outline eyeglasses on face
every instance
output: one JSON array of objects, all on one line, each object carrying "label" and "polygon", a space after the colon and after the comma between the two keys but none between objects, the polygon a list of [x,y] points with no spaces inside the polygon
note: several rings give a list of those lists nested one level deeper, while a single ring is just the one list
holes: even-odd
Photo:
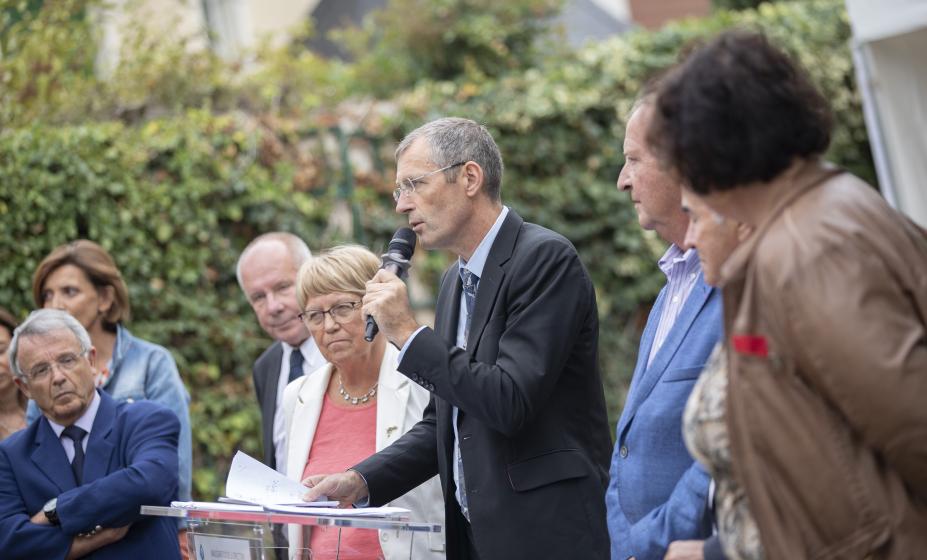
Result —
[{"label": "eyeglasses on face", "polygon": [[403,194],[407,194],[414,193],[416,189],[416,185],[426,178],[434,174],[441,172],[466,164],[468,161],[462,161],[434,170],[413,178],[406,178],[398,182],[393,192],[393,197],[395,202],[399,202],[399,201]]},{"label": "eyeglasses on face", "polygon": [[52,362],[42,362],[32,367],[26,374],[30,381],[35,382],[39,382],[44,380],[51,374],[53,367],[57,366],[62,372],[71,372],[78,366],[81,357],[85,355],[88,351],[84,351],[79,353],[68,352],[60,355]]},{"label": "eyeglasses on face", "polygon": [[340,303],[326,310],[316,309],[308,309],[298,314],[298,318],[305,324],[312,327],[318,327],[323,325],[326,313],[331,316],[333,321],[340,323],[351,318],[355,309],[362,303],[358,301]]}]

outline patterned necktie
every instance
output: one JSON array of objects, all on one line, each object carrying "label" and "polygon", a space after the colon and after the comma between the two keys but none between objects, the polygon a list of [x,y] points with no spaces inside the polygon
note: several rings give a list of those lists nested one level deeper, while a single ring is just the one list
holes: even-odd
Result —
[{"label": "patterned necktie", "polygon": [[466,269],[461,269],[461,276],[467,311],[467,316],[465,324],[465,338],[469,338],[472,317],[475,305],[475,300],[478,288],[480,277]]},{"label": "patterned necktie", "polygon": [[72,440],[74,444],[74,456],[71,465],[77,485],[80,486],[82,483],[82,477],[84,464],[85,454],[82,444],[83,439],[88,434],[85,430],[75,425],[67,426],[63,431],[62,435]]},{"label": "patterned necktie", "polygon": [[[480,277],[466,269],[460,269],[463,290],[467,312],[464,335],[466,348],[466,340],[469,335],[473,312],[475,308],[475,301]],[[468,522],[470,519],[463,464],[458,441],[456,441],[457,435],[455,430],[455,441],[454,456],[456,463],[455,474],[455,482],[459,491],[455,493],[461,508],[461,512]],[[456,427],[459,417],[459,411],[455,405],[453,409],[453,420]]]},{"label": "patterned necktie", "polygon": [[291,382],[303,375],[303,369],[302,367],[304,359],[299,348],[294,348],[290,357],[290,365],[288,381]]}]

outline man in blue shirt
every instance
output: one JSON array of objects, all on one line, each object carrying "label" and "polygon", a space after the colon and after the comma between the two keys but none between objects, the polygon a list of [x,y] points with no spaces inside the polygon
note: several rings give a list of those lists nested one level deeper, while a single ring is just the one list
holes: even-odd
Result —
[{"label": "man in blue shirt", "polygon": [[638,359],[625,406],[617,426],[606,501],[612,560],[643,559],[662,559],[671,541],[704,538],[710,534],[710,519],[708,513],[709,476],[690,456],[682,439],[681,414],[696,380],[721,334],[720,292],[704,283],[695,249],[683,250],[688,218],[681,208],[681,191],[679,183],[667,173],[648,148],[645,138],[653,110],[651,96],[644,96],[633,108],[627,126],[624,144],[625,162],[618,179],[618,190],[629,193],[642,228],[654,231],[670,245],[659,264],[668,279],[651,312],[640,343]]}]

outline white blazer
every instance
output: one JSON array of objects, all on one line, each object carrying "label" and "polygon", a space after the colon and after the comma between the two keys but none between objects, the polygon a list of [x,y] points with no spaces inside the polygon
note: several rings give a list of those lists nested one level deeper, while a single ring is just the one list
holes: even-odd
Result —
[{"label": "white blazer", "polygon": [[[378,378],[376,422],[376,451],[383,449],[398,439],[420,420],[430,397],[427,391],[397,371],[399,351],[387,343]],[[289,479],[300,480],[310,451],[321,412],[323,400],[332,372],[332,364],[327,364],[314,372],[295,380],[286,387],[283,401],[285,424],[287,428],[287,453],[286,472]],[[379,541],[386,560],[410,559],[410,541],[413,546],[411,559],[437,560],[445,558],[445,533],[416,533],[413,540],[411,533],[379,530]],[[444,510],[443,495],[437,475],[401,497],[394,500],[388,505],[406,508],[411,511],[411,520],[444,524]],[[288,524],[289,554],[292,559],[304,546],[304,534],[299,524]],[[305,537],[309,534],[307,525]]]}]

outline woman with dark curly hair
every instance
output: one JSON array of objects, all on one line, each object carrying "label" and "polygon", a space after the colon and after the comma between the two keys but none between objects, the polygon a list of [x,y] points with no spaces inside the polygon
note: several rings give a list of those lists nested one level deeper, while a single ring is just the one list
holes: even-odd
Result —
[{"label": "woman with dark curly hair", "polygon": [[827,102],[796,63],[759,33],[731,30],[698,49],[661,81],[648,141],[696,195],[719,214],[752,227],[755,232],[725,261],[720,280],[724,296],[725,349],[729,370],[726,417],[733,474],[744,490],[767,558],[914,558],[927,548],[927,233],[888,205],[870,185],[820,159],[830,142],[832,119]]},{"label": "woman with dark curly hair", "polygon": [[25,414],[27,398],[19,389],[14,380],[8,358],[8,349],[11,342],[13,333],[18,324],[14,316],[5,309],[0,306],[0,441],[17,431],[25,427]]}]

